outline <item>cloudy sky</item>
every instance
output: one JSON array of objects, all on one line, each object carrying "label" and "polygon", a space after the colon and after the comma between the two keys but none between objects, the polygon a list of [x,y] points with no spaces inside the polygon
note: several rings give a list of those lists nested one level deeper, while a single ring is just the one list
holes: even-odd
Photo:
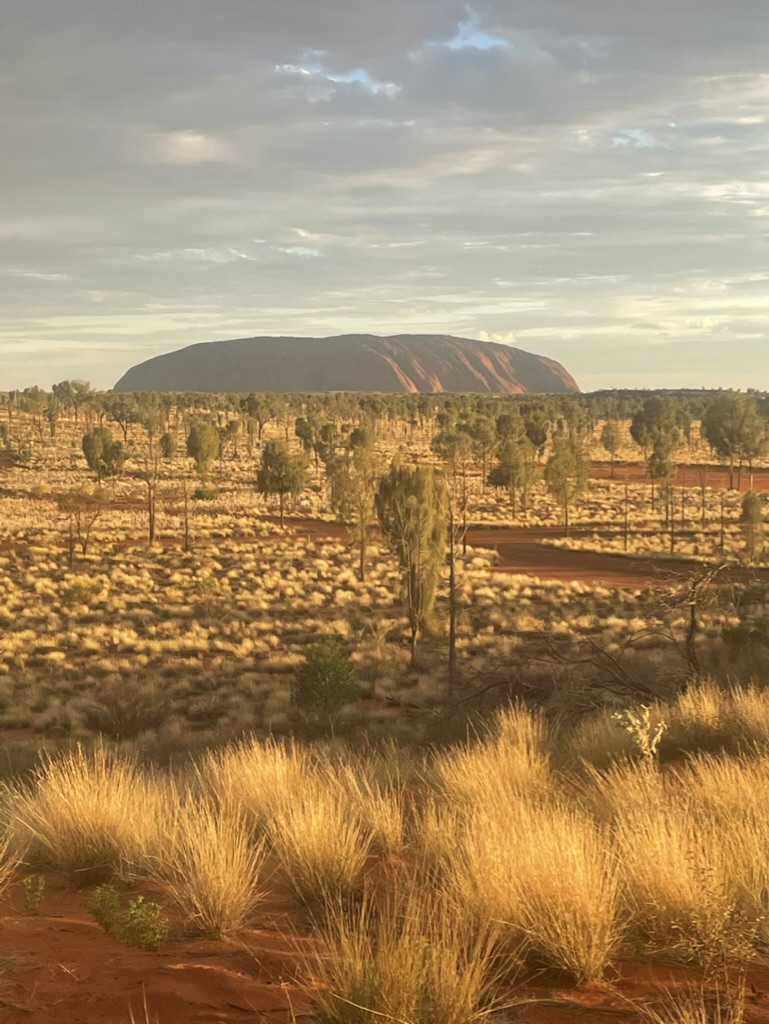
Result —
[{"label": "cloudy sky", "polygon": [[79,377],[106,388],[137,361],[195,342],[261,334],[438,333],[505,341],[562,360],[585,390],[615,386],[766,387],[767,302],[766,47],[766,0],[479,0],[471,6],[454,0],[0,0],[0,390]]}]

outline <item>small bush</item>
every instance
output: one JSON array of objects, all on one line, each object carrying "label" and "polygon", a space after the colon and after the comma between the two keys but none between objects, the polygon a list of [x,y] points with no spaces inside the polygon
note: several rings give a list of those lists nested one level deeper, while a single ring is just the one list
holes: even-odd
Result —
[{"label": "small bush", "polygon": [[159,729],[171,714],[171,703],[167,695],[151,682],[122,679],[118,682],[105,682],[95,690],[93,701],[85,706],[82,713],[83,723],[89,730],[116,740],[127,740],[135,738],[144,732]]},{"label": "small bush", "polygon": [[667,726],[663,720],[652,721],[651,708],[645,704],[636,709],[632,708],[613,713],[612,717],[632,739],[639,754],[648,761],[657,761],[660,742]]},{"label": "small bush", "polygon": [[118,938],[127,945],[136,947],[148,951],[157,951],[167,935],[169,923],[160,906],[153,902],[145,902],[143,895],[138,897],[130,902],[127,911],[121,916],[118,926]]},{"label": "small bush", "polygon": [[218,491],[215,487],[198,487],[193,491],[192,496],[193,500],[201,501],[214,499],[217,495]]},{"label": "small bush", "polygon": [[26,913],[30,915],[38,915],[41,906],[45,889],[45,877],[42,875],[33,875],[25,878],[23,882],[24,908]]},{"label": "small bush", "polygon": [[360,698],[361,689],[356,668],[341,650],[337,642],[332,638],[325,638],[311,647],[304,662],[297,668],[292,699],[298,707],[321,710],[325,713],[333,712],[345,704],[351,703]]},{"label": "small bush", "polygon": [[113,886],[105,884],[96,887],[86,903],[86,907],[105,932],[109,932],[116,919],[119,908],[119,897]]}]

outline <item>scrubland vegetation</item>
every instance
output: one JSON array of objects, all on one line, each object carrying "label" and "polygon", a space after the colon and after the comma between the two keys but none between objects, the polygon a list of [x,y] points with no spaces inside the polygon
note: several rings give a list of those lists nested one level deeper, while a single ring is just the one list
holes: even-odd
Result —
[{"label": "scrubland vegetation", "polygon": [[227,746],[174,773],[155,771],[103,743],[46,758],[27,779],[3,786],[4,879],[15,862],[31,872],[63,872],[79,885],[110,882],[117,892],[140,881],[174,917],[179,934],[223,936],[258,922],[261,901],[277,879],[289,886],[316,938],[300,960],[298,979],[315,979],[320,1020],[373,1022],[382,1013],[397,1020],[469,1021],[501,1003],[515,1003],[517,987],[545,968],[575,982],[602,980],[617,959],[658,959],[695,965],[706,979],[726,984],[766,957],[767,840],[766,799],[767,704],[764,690],[700,683],[673,702],[658,702],[653,717],[665,725],[659,750],[643,755],[638,739],[605,714],[587,719],[575,733],[518,704],[498,713],[482,733],[446,750],[419,754],[402,747],[356,750],[326,742],[299,745],[254,739]]},{"label": "scrubland vegetation", "polygon": [[[34,879],[57,877],[67,878],[113,941],[150,950],[188,938],[237,936],[265,925],[294,937],[296,966],[290,981],[311,998],[313,1018],[331,1024],[435,1024],[524,1019],[537,978],[575,993],[614,985],[627,963],[677,964],[689,970],[690,992],[651,985],[644,1005],[627,1005],[628,1020],[682,1024],[749,1021],[753,996],[745,978],[767,959],[767,749],[764,408],[761,396],[571,396],[556,400],[360,396],[100,396],[66,381],[57,391],[5,395],[0,415],[0,890]],[[628,554],[626,583],[529,576],[516,571],[505,546],[512,536],[527,544]],[[633,575],[642,556],[656,557],[657,578]],[[266,910],[277,891],[287,897],[281,919]]]}]

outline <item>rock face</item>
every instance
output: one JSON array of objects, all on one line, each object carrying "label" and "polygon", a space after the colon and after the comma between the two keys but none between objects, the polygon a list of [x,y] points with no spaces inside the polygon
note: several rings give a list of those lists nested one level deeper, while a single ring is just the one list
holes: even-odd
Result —
[{"label": "rock face", "polygon": [[115,385],[114,391],[181,391],[302,393],[336,391],[395,393],[480,392],[511,394],[529,392],[563,393],[580,391],[575,381],[559,362],[502,344],[440,335],[343,335],[326,338],[262,337],[196,344],[148,360],[129,369]]}]

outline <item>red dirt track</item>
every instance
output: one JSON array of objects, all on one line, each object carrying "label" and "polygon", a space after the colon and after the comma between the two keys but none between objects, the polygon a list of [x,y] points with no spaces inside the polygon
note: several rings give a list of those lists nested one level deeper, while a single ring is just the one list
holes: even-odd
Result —
[{"label": "red dirt track", "polygon": [[[548,579],[577,580],[599,582],[618,587],[641,587],[676,576],[689,576],[700,567],[700,563],[685,559],[640,557],[596,552],[561,549],[542,544],[542,540],[563,536],[559,528],[542,529],[479,527],[468,532],[468,544],[483,548],[492,548],[498,552],[500,560],[493,568],[497,572],[517,573]],[[726,583],[744,582],[755,578],[769,579],[768,570],[731,567],[719,574],[719,581]]]},{"label": "red dirt track", "polygon": [[[698,488],[702,486],[717,489],[725,489],[730,487],[730,470],[726,467],[717,465],[689,464],[677,466],[672,483],[677,487]],[[615,463],[613,474],[610,463],[592,462],[590,475],[594,479],[613,479],[617,481],[640,482],[649,482],[645,467],[638,464]],[[733,470],[731,485],[741,491],[753,490],[759,492],[767,492],[769,488],[769,470],[765,468],[755,469],[752,474],[744,467],[740,474],[737,469]]]},{"label": "red dirt track", "polygon": [[[688,576],[701,568],[701,564],[691,560],[659,557],[652,558],[563,549],[543,544],[545,540],[562,537],[562,530],[557,527],[502,527],[490,525],[473,527],[467,531],[468,546],[495,550],[500,558],[491,571],[525,575],[547,579],[590,581],[618,587],[641,588],[674,576]],[[286,518],[286,525],[310,537],[325,537],[346,540],[349,534],[344,526],[323,520]],[[731,567],[719,574],[719,581],[726,583],[747,582],[756,579],[769,580],[769,570]]]}]

